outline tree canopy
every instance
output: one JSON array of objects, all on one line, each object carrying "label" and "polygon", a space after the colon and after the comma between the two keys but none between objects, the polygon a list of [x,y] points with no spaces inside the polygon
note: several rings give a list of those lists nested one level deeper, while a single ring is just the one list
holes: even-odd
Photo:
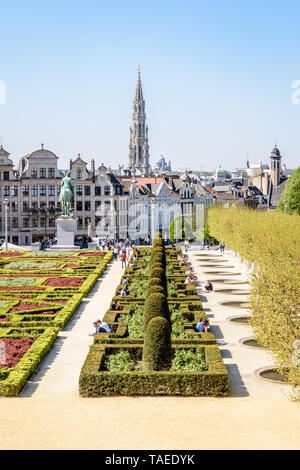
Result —
[{"label": "tree canopy", "polygon": [[281,199],[278,205],[277,210],[284,213],[284,200],[287,204],[287,214],[296,214],[300,215],[300,167],[298,167],[291,175],[287,182],[284,190],[281,195]]}]

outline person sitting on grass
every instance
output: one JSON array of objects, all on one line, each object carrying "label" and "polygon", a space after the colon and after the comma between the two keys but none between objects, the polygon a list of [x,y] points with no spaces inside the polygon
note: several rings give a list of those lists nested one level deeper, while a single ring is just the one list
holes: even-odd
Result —
[{"label": "person sitting on grass", "polygon": [[113,311],[118,310],[120,309],[120,308],[118,304],[114,301],[115,302],[112,302],[111,310],[115,310]]},{"label": "person sitting on grass", "polygon": [[127,296],[128,294],[127,289],[126,291],[126,287],[122,289],[121,288],[120,295],[123,296]]},{"label": "person sitting on grass", "polygon": [[108,324],[98,319],[97,322],[97,333],[110,333],[111,331],[111,329]]},{"label": "person sitting on grass", "polygon": [[206,281],[206,283],[204,287],[206,291],[207,292],[211,292],[213,290],[213,286],[211,282],[209,281],[210,280]]},{"label": "person sitting on grass", "polygon": [[207,319],[205,320],[204,321],[205,332],[207,332],[210,328],[208,320]]},{"label": "person sitting on grass", "polygon": [[192,276],[188,276],[185,281],[185,284],[189,284],[193,283],[193,281],[191,277]]},{"label": "person sitting on grass", "polygon": [[123,284],[128,284],[129,282],[127,278],[125,277],[124,276]]},{"label": "person sitting on grass", "polygon": [[200,317],[196,326],[195,329],[196,332],[202,332],[200,333],[206,332],[206,328],[203,320],[202,317]]}]

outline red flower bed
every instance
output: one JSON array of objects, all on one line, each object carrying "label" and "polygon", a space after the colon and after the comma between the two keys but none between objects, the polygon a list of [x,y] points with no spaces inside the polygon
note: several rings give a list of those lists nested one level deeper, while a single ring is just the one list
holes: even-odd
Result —
[{"label": "red flower bed", "polygon": [[0,322],[5,322],[10,321],[10,319],[5,317],[0,317]]},{"label": "red flower bed", "polygon": [[6,274],[1,274],[0,277],[3,278],[10,278],[12,277],[17,278],[21,277],[21,278],[25,277],[28,278],[32,278],[49,277],[55,277],[55,274],[38,274],[22,273],[18,273],[11,276],[10,276]]},{"label": "red flower bed", "polygon": [[24,253],[16,252],[4,252],[6,253],[2,253],[1,252],[0,257],[11,257],[24,256]]},{"label": "red flower bed", "polygon": [[58,278],[54,279],[49,279],[45,281],[43,285],[45,286],[58,287],[78,287],[82,285],[85,279],[79,278]]},{"label": "red flower bed", "polygon": [[44,289],[43,287],[35,286],[1,286],[0,289],[0,291],[18,291],[31,290],[29,291],[35,290],[44,291]]},{"label": "red flower bed", "polygon": [[105,253],[101,253],[102,252],[98,253],[80,253],[79,256],[95,257],[101,257],[105,256]]},{"label": "red flower bed", "polygon": [[[0,358],[0,365],[1,368],[10,368],[15,367],[34,342],[34,340],[29,338],[11,339],[13,338],[0,338],[0,340],[2,343]],[[3,352],[3,342],[5,346],[5,350]]]},{"label": "red flower bed", "polygon": [[21,303],[17,306],[13,307],[10,311],[10,313],[16,312],[19,311],[29,310],[39,308],[45,308],[50,307],[46,304],[47,305],[39,305],[33,304]]}]

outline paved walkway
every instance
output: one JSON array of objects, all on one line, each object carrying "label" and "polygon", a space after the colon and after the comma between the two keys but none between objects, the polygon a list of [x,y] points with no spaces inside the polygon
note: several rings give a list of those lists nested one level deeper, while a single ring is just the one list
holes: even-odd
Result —
[{"label": "paved walkway", "polygon": [[[54,346],[42,363],[38,371],[17,398],[0,398],[0,449],[10,449],[206,449],[300,449],[300,405],[290,401],[285,395],[286,387],[260,382],[253,375],[254,369],[271,362],[264,351],[254,351],[242,348],[238,342],[240,338],[251,334],[247,327],[227,324],[226,317],[235,314],[239,311],[218,305],[218,301],[225,298],[224,294],[213,293],[206,296],[204,305],[209,315],[231,377],[232,395],[227,398],[187,398],[183,397],[135,398],[118,397],[106,398],[81,398],[78,394],[78,376],[92,340],[88,335],[93,320],[105,313],[122,273],[119,262],[115,262],[107,270],[64,331],[60,335]],[[206,268],[201,267],[195,252],[190,252],[190,258],[201,279],[207,279]],[[235,278],[245,280],[245,271]],[[233,265],[230,255],[226,254],[224,258]]]}]

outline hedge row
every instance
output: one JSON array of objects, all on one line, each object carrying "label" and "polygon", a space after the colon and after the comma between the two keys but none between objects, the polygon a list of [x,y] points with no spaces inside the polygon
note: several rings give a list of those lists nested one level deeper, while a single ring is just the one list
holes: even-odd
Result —
[{"label": "hedge row", "polygon": [[[114,373],[101,370],[105,360],[107,348],[111,351],[114,347],[119,349],[121,345],[111,345],[95,344],[91,348],[86,360],[81,371],[79,382],[79,394],[84,397],[109,396],[155,396],[159,395],[172,396],[209,396],[213,397],[220,396],[228,396],[229,392],[229,387],[228,374],[222,358],[219,349],[216,345],[206,346],[195,345],[194,348],[203,348],[205,352],[205,356],[208,366],[208,370],[203,372],[175,372],[171,371],[131,372]],[[131,349],[142,349],[140,345],[122,345],[122,350],[127,351]],[[180,347],[182,350],[182,345],[177,345],[173,344],[173,351]]]},{"label": "hedge row", "polygon": [[250,321],[256,340],[262,345],[269,348],[279,372],[286,376],[289,382],[294,387],[295,395],[300,400],[300,323],[299,319],[300,311],[300,219],[299,215],[289,215],[276,212],[261,213],[247,209],[219,208],[209,209],[208,218],[211,235],[222,241],[245,261],[252,264],[250,306],[252,314]]},{"label": "hedge row", "polygon": [[[195,333],[194,327],[199,317],[207,318],[194,286],[185,286],[187,265],[182,270],[178,265],[178,256],[175,249],[168,249],[165,256],[162,244],[158,242],[152,251],[150,259],[147,250],[143,251],[142,259],[135,262],[136,266],[123,274],[129,279],[128,289],[130,293],[130,284],[146,278],[140,274],[142,270],[146,270],[145,261],[150,262],[150,282],[144,298],[136,298],[130,295],[126,297],[116,296],[112,299],[119,304],[120,310],[110,310],[105,314],[104,319],[112,327],[112,332],[108,334],[102,333],[95,336],[94,341],[80,374],[79,387],[81,396],[142,395],[227,396],[229,392],[229,384],[228,375],[214,337],[213,333]],[[144,343],[144,339],[128,337],[128,323],[118,321],[121,314],[132,314],[133,305],[145,305],[151,298],[164,297],[161,292],[152,293],[151,289],[158,285],[165,290],[165,268],[169,269],[170,265],[175,267],[171,270],[180,272],[180,279],[184,287],[183,292],[179,291],[177,299],[168,298],[168,302],[179,306],[183,319],[186,323],[186,339],[174,339],[165,352],[164,342],[159,342],[153,347],[153,337],[148,342],[147,335]],[[197,348],[204,348],[208,370],[203,372],[176,372],[168,370],[156,370],[162,368],[167,369],[170,365],[171,357],[178,348],[184,349]],[[144,371],[122,372],[107,372],[106,367],[106,361],[112,352],[135,352],[145,356],[145,343],[148,350],[144,359]],[[152,327],[148,330],[151,334],[157,328],[150,324],[158,321],[158,338],[169,337],[166,333],[168,322],[165,308],[162,309],[162,316],[155,316],[151,321],[152,313],[147,324]],[[153,310],[153,315],[161,310],[159,306]],[[155,281],[158,275],[159,283]],[[168,282],[171,276],[167,276]]]}]

